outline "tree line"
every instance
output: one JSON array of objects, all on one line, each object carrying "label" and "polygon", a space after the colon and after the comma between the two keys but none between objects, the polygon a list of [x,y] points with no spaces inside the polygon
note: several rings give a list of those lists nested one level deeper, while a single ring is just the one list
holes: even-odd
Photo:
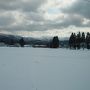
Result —
[{"label": "tree line", "polygon": [[83,48],[84,49],[85,48],[90,49],[90,34],[88,31],[86,35],[83,31],[82,34],[80,31],[79,33],[75,34],[77,33],[72,33],[67,41],[60,41],[58,37],[59,36],[55,36],[51,38],[53,39],[49,39],[44,41],[43,39],[38,41],[35,39],[36,40],[31,39],[29,40],[28,38],[22,37],[18,38],[13,36],[11,38],[11,35],[8,39],[6,36],[1,36],[0,39],[0,43],[3,43],[8,46],[13,46],[20,47],[21,46],[22,47],[30,45],[30,46],[35,47],[40,46],[38,47],[49,48],[57,48],[61,47],[66,48],[64,47],[68,48],[67,47],[71,49],[78,49]]},{"label": "tree line", "polygon": [[[59,40],[58,36],[54,36],[52,40],[50,41],[52,42],[48,42],[50,43],[46,45],[46,47],[53,48],[59,48]],[[21,38],[19,41],[20,46],[23,47],[24,47],[25,43],[24,38]]]},{"label": "tree line", "polygon": [[80,31],[78,34],[74,33],[72,33],[69,39],[69,45],[70,49],[78,49],[83,48],[84,49],[85,48],[90,49],[90,33],[88,31],[85,37],[85,33],[84,32],[80,33]]},{"label": "tree line", "polygon": [[[78,49],[83,48],[84,49],[85,48],[90,49],[90,33],[88,32],[87,32],[86,36],[84,32],[80,33],[79,31],[79,33],[75,34],[77,33],[72,33],[69,38],[68,43],[68,47],[71,49]],[[59,48],[60,44],[60,42],[58,36],[54,36],[47,46],[45,47],[54,48]],[[24,39],[22,37],[19,42],[20,46],[23,47],[24,47],[25,43]]]}]

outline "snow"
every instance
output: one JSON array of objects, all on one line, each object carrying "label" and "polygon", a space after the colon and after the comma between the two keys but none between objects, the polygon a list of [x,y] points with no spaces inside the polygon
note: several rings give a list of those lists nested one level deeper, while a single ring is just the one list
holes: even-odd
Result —
[{"label": "snow", "polygon": [[40,48],[30,48],[28,47],[24,48],[20,48],[10,47],[12,48],[6,47],[1,47],[0,50],[0,90],[90,90],[90,51],[88,50],[76,50],[62,49],[58,49]]}]

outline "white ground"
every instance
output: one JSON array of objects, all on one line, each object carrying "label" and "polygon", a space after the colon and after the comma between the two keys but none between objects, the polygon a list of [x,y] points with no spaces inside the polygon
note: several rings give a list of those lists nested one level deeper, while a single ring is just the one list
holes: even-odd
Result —
[{"label": "white ground", "polygon": [[0,90],[90,90],[90,51],[88,50],[74,50],[64,49],[60,49],[36,48],[12,48],[14,47],[8,48],[7,47],[5,48],[1,47],[0,50]]}]

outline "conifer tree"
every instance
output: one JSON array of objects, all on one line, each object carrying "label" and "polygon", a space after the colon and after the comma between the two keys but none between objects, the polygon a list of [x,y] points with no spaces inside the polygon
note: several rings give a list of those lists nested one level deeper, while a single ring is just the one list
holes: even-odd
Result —
[{"label": "conifer tree", "polygon": [[24,39],[22,37],[19,42],[20,46],[23,47],[24,47],[25,43]]},{"label": "conifer tree", "polygon": [[86,43],[87,49],[90,49],[90,33],[88,32],[86,36]]},{"label": "conifer tree", "polygon": [[51,48],[58,48],[59,46],[59,41],[58,36],[54,36],[56,37],[53,37],[53,39],[51,43]]},{"label": "conifer tree", "polygon": [[76,34],[74,32],[73,39],[73,48],[76,49]]},{"label": "conifer tree", "polygon": [[85,34],[86,33],[82,32],[81,41],[81,45],[84,50],[85,47]]},{"label": "conifer tree", "polygon": [[79,32],[76,37],[76,41],[77,49],[80,49],[81,48],[80,43],[81,45],[81,33]]},{"label": "conifer tree", "polygon": [[76,34],[74,33],[72,33],[69,39],[69,42],[70,50],[71,48],[76,49]]},{"label": "conifer tree", "polygon": [[73,33],[72,33],[69,39],[69,43],[70,49],[72,48],[73,44]]}]

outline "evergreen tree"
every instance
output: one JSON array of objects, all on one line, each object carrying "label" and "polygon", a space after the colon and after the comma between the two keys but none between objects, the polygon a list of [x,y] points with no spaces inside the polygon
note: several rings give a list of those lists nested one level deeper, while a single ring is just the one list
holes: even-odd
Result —
[{"label": "evergreen tree", "polygon": [[90,50],[90,33],[88,32],[86,36],[86,39],[85,37],[85,33],[83,31],[81,35],[80,31],[77,35],[74,33],[72,33],[69,39],[69,44],[70,48],[72,48],[77,49],[75,48],[80,49],[82,46],[83,50],[86,46],[88,50],[89,48]]},{"label": "evergreen tree", "polygon": [[88,32],[86,36],[86,41],[87,49],[90,49],[90,33]]},{"label": "evergreen tree", "polygon": [[72,48],[76,49],[76,34],[74,33],[72,33],[69,39],[69,43],[70,49]]},{"label": "evergreen tree", "polygon": [[23,38],[21,38],[19,42],[20,46],[23,47],[24,47],[25,43]]},{"label": "evergreen tree", "polygon": [[76,49],[76,34],[74,32],[73,39],[73,48]]},{"label": "evergreen tree", "polygon": [[71,50],[73,43],[73,33],[72,33],[69,39],[69,44]]},{"label": "evergreen tree", "polygon": [[59,41],[58,36],[55,36],[55,38],[54,36],[50,46],[52,48],[58,48],[59,46]]},{"label": "evergreen tree", "polygon": [[85,34],[86,33],[82,32],[81,41],[81,45],[84,50],[85,47]]},{"label": "evergreen tree", "polygon": [[80,49],[81,48],[80,43],[81,45],[81,33],[79,32],[76,37],[76,43],[77,49]]}]

